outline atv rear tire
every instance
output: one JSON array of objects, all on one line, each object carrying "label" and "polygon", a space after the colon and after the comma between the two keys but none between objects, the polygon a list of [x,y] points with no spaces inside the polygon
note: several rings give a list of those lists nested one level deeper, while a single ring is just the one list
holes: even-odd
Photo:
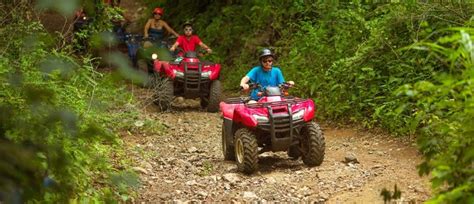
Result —
[{"label": "atv rear tire", "polygon": [[149,74],[147,79],[146,86],[153,91],[154,94],[155,92],[155,91],[157,88],[163,86],[161,85],[163,80],[162,78],[161,80],[161,76],[157,73],[152,73],[154,74]]},{"label": "atv rear tire", "polygon": [[162,79],[158,78],[155,78],[155,82],[153,84],[153,93],[154,91],[153,97],[154,103],[159,106],[159,107],[161,111],[165,111],[171,108],[171,103],[174,97],[174,86],[173,81],[166,78]]},{"label": "atv rear tire", "polygon": [[227,134],[225,130],[225,124],[223,121],[222,126],[222,147],[224,158],[224,160],[231,161],[235,161],[235,147],[230,144],[228,144],[227,139]]},{"label": "atv rear tire", "polygon": [[242,129],[237,130],[235,138],[235,153],[238,169],[238,170],[247,174],[253,173],[258,167],[258,146],[255,134],[249,130],[245,128],[240,128]]},{"label": "atv rear tire", "polygon": [[303,127],[301,131],[302,140],[301,141],[301,146],[303,150],[302,157],[304,164],[311,167],[321,165],[324,159],[325,149],[325,141],[322,130],[318,124],[314,122],[307,122]]},{"label": "atv rear tire", "polygon": [[219,107],[220,99],[222,91],[221,86],[221,82],[218,80],[216,80],[211,82],[210,89],[209,100],[207,106],[207,111],[210,112],[215,112],[219,111]]}]

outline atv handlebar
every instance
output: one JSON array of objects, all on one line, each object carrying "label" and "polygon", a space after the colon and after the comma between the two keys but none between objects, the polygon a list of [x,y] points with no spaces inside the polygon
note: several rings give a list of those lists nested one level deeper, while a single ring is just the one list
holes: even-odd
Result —
[{"label": "atv handlebar", "polygon": [[[260,84],[251,82],[248,83],[249,87],[249,90],[251,90],[255,89],[260,88]],[[241,91],[242,91],[245,89],[241,86],[239,86]]]},{"label": "atv handlebar", "polygon": [[[281,89],[283,95],[288,93],[288,89],[292,88],[295,85],[292,83],[285,82],[277,86]],[[249,90],[259,89],[262,92],[264,92],[264,87],[263,87],[258,83],[249,82],[248,84],[249,86]],[[244,91],[244,88],[241,86],[239,87],[240,91]]]},{"label": "atv handlebar", "polygon": [[128,38],[143,38],[143,35],[137,34],[132,34],[128,33],[130,34],[126,34],[125,37]]},{"label": "atv handlebar", "polygon": [[[285,89],[287,89],[292,88],[294,85],[290,83],[286,82],[283,83],[277,86],[280,88]],[[254,89],[261,88],[261,85],[259,83],[255,83],[251,82],[249,84],[248,82],[249,88],[250,89]],[[244,89],[242,88],[244,87],[240,86],[240,90]]]},{"label": "atv handlebar", "polygon": [[281,84],[280,83],[279,87],[286,90],[293,87],[294,85],[294,84],[286,82],[285,82]]},{"label": "atv handlebar", "polygon": [[[202,49],[198,51],[187,51],[190,52],[196,52],[196,53],[199,57],[203,57],[212,54],[207,51],[203,52]],[[175,51],[185,53],[183,49],[182,48],[178,46],[179,47],[176,47]]]},{"label": "atv handlebar", "polygon": [[147,36],[148,37],[143,37],[142,40],[145,41],[156,41],[156,38],[155,37]]}]

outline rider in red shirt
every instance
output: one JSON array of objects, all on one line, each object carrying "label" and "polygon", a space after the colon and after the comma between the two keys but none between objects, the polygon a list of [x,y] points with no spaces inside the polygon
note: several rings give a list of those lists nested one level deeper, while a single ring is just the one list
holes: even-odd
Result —
[{"label": "rider in red shirt", "polygon": [[196,45],[198,45],[207,51],[208,53],[212,53],[212,51],[208,46],[203,43],[197,35],[193,35],[192,23],[185,23],[184,26],[184,31],[185,35],[180,35],[177,39],[175,43],[170,49],[170,51],[174,52],[179,45],[182,49],[182,50],[178,55],[182,57],[184,53],[190,51],[195,51],[196,47]]}]

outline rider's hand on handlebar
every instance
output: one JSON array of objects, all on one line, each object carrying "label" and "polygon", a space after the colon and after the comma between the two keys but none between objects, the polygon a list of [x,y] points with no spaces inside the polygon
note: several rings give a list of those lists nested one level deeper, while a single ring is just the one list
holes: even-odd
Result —
[{"label": "rider's hand on handlebar", "polygon": [[206,50],[210,55],[212,53],[212,49],[211,48],[207,48]]},{"label": "rider's hand on handlebar", "polygon": [[294,81],[290,81],[286,82],[291,86],[294,86],[295,82],[294,84]]},{"label": "rider's hand on handlebar", "polygon": [[246,91],[250,89],[248,88],[250,88],[248,84],[241,84],[240,86],[242,90]]}]

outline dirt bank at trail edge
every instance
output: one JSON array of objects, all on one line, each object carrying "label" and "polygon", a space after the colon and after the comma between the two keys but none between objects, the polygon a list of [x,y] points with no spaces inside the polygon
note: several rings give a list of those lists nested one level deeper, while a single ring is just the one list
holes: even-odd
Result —
[{"label": "dirt bank at trail edge", "polygon": [[[136,201],[188,201],[192,200],[207,201],[242,201],[246,200],[275,201],[324,201],[330,203],[384,203],[380,194],[382,188],[393,189],[395,184],[402,190],[402,200],[420,202],[426,200],[430,193],[428,179],[418,177],[416,165],[421,161],[416,149],[406,142],[389,136],[377,135],[351,128],[338,129],[323,125],[326,141],[326,155],[323,163],[320,167],[308,168],[300,160],[294,161],[289,159],[285,152],[275,153],[265,153],[259,156],[259,171],[250,176],[239,173],[234,163],[223,160],[221,148],[221,119],[219,113],[209,113],[199,110],[199,101],[186,100],[178,103],[173,112],[159,113],[154,105],[143,104],[141,119],[156,120],[164,124],[164,133],[155,135],[135,134],[125,136],[126,145],[135,164],[135,170],[140,173],[143,184]],[[141,97],[140,101],[147,101],[147,93],[141,89],[133,89]],[[359,163],[344,163],[345,157],[352,154]]]}]

